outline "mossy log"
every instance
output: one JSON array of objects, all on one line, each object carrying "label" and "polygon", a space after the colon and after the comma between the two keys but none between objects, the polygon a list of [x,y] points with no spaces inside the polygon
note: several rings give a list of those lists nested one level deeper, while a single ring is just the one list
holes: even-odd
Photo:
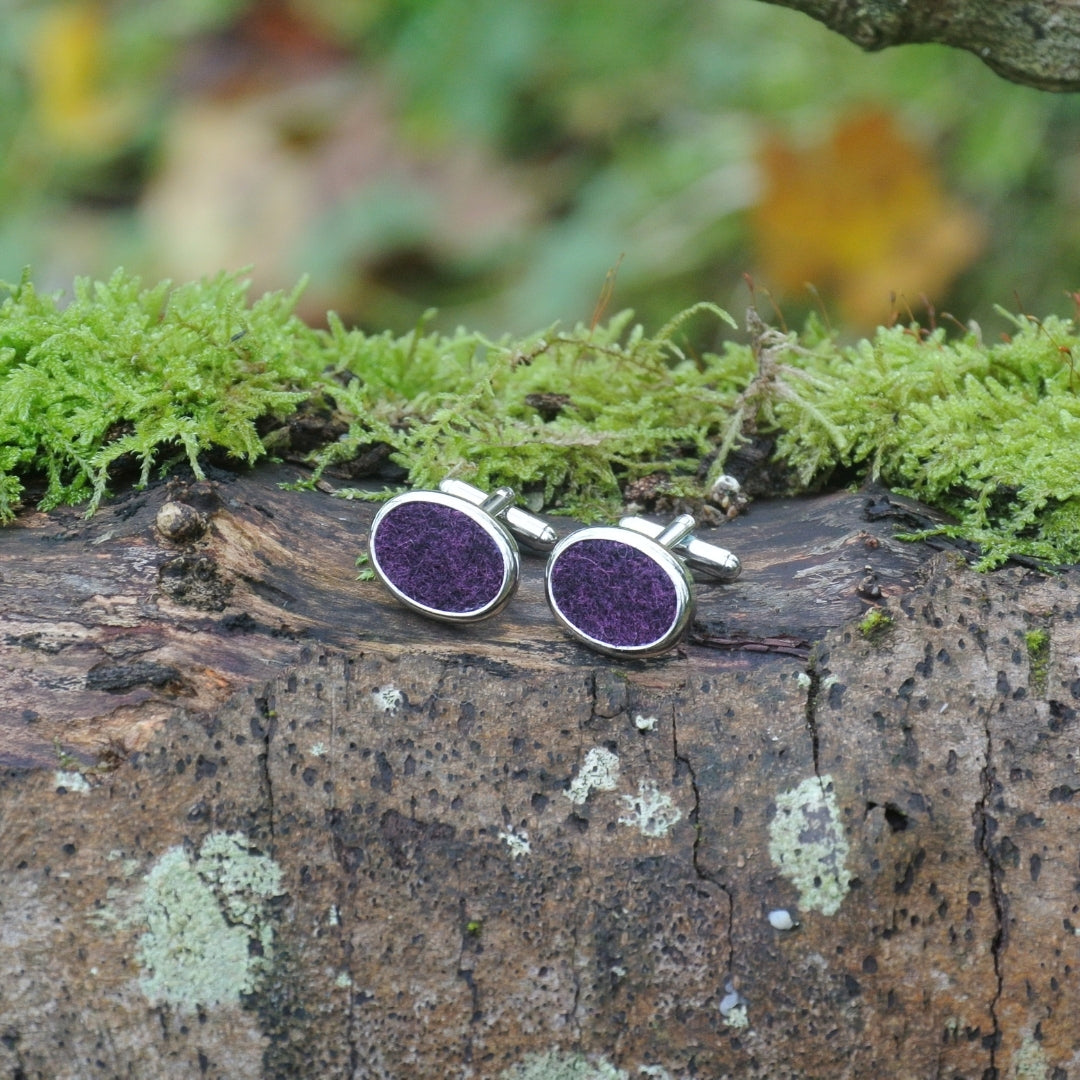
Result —
[{"label": "mossy log", "polygon": [[1080,867],[1078,861],[1080,643],[1076,573],[1047,577],[1017,568],[977,576],[954,554],[896,542],[887,516],[864,517],[865,494],[762,503],[708,536],[739,552],[746,570],[734,586],[701,586],[696,622],[685,644],[666,658],[620,664],[585,651],[558,632],[542,599],[542,562],[526,558],[519,596],[499,620],[460,629],[429,623],[396,606],[355,568],[372,507],[278,488],[287,470],[264,467],[246,475],[165,484],[116,500],[87,521],[76,511],[24,514],[0,535],[0,748],[0,1074],[14,1078],[569,1077],[1067,1077],[1080,1075]]}]

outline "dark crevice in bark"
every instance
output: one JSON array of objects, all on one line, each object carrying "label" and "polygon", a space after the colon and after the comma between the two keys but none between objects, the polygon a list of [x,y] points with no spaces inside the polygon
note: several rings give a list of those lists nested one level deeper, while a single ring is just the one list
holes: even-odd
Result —
[{"label": "dark crevice in bark", "polygon": [[817,713],[820,694],[822,687],[822,681],[820,673],[817,669],[814,657],[811,654],[806,671],[808,680],[805,710],[805,723],[811,739],[811,748],[814,771],[819,780],[821,776],[819,761],[819,736],[817,722]]},{"label": "dark crevice in bark", "polygon": [[[358,1006],[361,1000],[358,996],[352,981],[348,988],[348,1017],[346,1025],[346,1043],[349,1051],[350,1075],[354,1080],[359,1080],[364,1074],[361,1069],[359,1033],[360,1023]],[[351,965],[352,947],[347,935],[342,935],[346,966],[351,981],[352,969]]]},{"label": "dark crevice in bark", "polygon": [[268,835],[272,846],[275,839],[275,812],[273,783],[271,775],[270,762],[271,741],[276,727],[275,697],[272,692],[271,686],[267,686],[263,697],[256,698],[255,703],[259,713],[258,727],[262,738],[262,750],[258,758],[261,785],[264,794],[263,803],[266,809]]},{"label": "dark crevice in bark", "polygon": [[999,1073],[997,1065],[997,1051],[1001,1036],[1000,1022],[998,1012],[1003,993],[1004,981],[1004,952],[1006,945],[1006,912],[1007,902],[1003,885],[1003,869],[996,855],[992,838],[997,825],[989,810],[995,784],[996,771],[993,765],[993,738],[988,717],[985,730],[986,736],[985,760],[982,772],[982,793],[974,814],[976,846],[986,861],[996,925],[991,947],[995,978],[995,990],[988,1008],[993,1026],[991,1035],[984,1041],[990,1052],[990,1064],[983,1074],[983,1080],[997,1080]]},{"label": "dark crevice in bark", "polygon": [[114,1062],[119,1063],[120,1057],[115,1039],[111,1030],[105,1027],[98,1027],[99,1036],[108,1046]]},{"label": "dark crevice in bark", "polygon": [[360,1059],[357,1032],[357,1011],[354,1004],[350,1002],[347,1039],[350,1058],[350,1080],[361,1080],[362,1075],[360,1068]]},{"label": "dark crevice in bark", "polygon": [[[580,948],[579,929],[576,917],[572,917],[569,923],[571,946],[570,972],[573,983],[573,998],[566,1016],[566,1022],[573,1033],[573,1038],[577,1049],[581,1051],[582,1035],[582,1027],[579,1017],[582,988],[580,969]],[[589,713],[584,725],[579,722],[577,729],[578,736],[577,749],[578,762],[575,766],[575,773],[582,763],[585,738],[583,727],[590,727],[597,717],[598,689],[596,671],[593,669],[588,672],[584,682],[584,688],[588,696]],[[584,876],[589,885],[590,894],[592,889],[591,866],[591,859],[585,858]],[[575,905],[577,911],[587,912],[586,904]],[[562,794],[567,794],[565,787]]]},{"label": "dark crevice in bark", "polygon": [[[345,1027],[345,1039],[349,1054],[349,1067],[351,1080],[358,1080],[364,1074],[361,1070],[359,1024],[359,1006],[363,999],[356,991],[353,976],[352,959],[354,950],[350,935],[341,931],[340,912],[347,909],[349,892],[348,879],[342,878],[338,883],[337,902],[334,906],[331,925],[341,945],[344,971],[349,975],[347,1020]],[[336,787],[334,769],[337,756],[335,752],[338,722],[336,693],[332,686],[329,743],[330,778],[333,784],[330,793],[328,809],[332,812],[336,809]],[[358,651],[354,657],[342,657],[342,678],[344,690],[341,711],[347,713],[351,711],[353,687],[353,663],[361,660],[364,654]],[[335,858],[341,861],[340,850],[335,850]],[[340,841],[332,846],[340,849]]]},{"label": "dark crevice in bark", "polygon": [[582,988],[579,967],[579,942],[577,925],[572,922],[570,926],[570,935],[572,943],[572,952],[571,971],[574,990],[572,1003],[567,1018],[567,1022],[573,1030],[575,1040],[580,1048],[581,1038],[581,1027],[578,1016]]},{"label": "dark crevice in bark", "polygon": [[427,704],[429,718],[433,721],[436,719],[436,710],[440,701],[442,700],[444,685],[449,676],[451,667],[453,662],[449,660],[443,660],[440,665],[439,674],[435,687],[426,704]]},{"label": "dark crevice in bark", "polygon": [[673,709],[672,717],[673,759],[685,768],[689,777],[694,798],[694,803],[690,818],[695,830],[692,854],[692,864],[697,878],[712,885],[723,893],[727,901],[727,939],[728,945],[726,963],[727,973],[733,972],[734,954],[734,901],[732,889],[703,868],[701,860],[701,846],[703,838],[703,828],[700,821],[701,796],[695,772],[689,757],[681,754],[679,750],[677,721]]},{"label": "dark crevice in bark", "polygon": [[12,1048],[16,1059],[16,1070],[13,1074],[12,1080],[28,1080],[30,1075],[25,1058],[18,1045],[18,1036],[14,1036],[14,1044]]},{"label": "dark crevice in bark", "polygon": [[462,938],[457,967],[456,976],[466,984],[470,993],[470,1018],[461,1052],[462,1078],[470,1075],[473,1058],[475,1025],[483,1018],[480,1006],[480,994],[473,969],[465,966],[467,952],[469,948],[469,937],[471,933],[466,915],[466,901],[463,896],[460,901],[460,916],[462,920]]}]

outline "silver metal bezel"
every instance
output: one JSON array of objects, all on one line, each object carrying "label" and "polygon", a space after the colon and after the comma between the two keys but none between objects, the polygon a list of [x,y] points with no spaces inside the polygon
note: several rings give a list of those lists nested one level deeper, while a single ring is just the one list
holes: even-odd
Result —
[{"label": "silver metal bezel", "polygon": [[[368,540],[368,554],[371,567],[384,586],[404,605],[430,618],[445,622],[461,624],[481,621],[495,616],[505,608],[517,589],[520,572],[520,558],[516,543],[501,522],[479,507],[458,497],[437,491],[412,491],[394,497],[383,505],[373,519]],[[496,596],[483,607],[464,612],[452,612],[428,606],[408,596],[387,577],[376,555],[375,538],[382,520],[395,508],[411,502],[441,505],[460,512],[479,526],[494,542],[503,560],[503,582]]]},{"label": "silver metal bezel", "polygon": [[[647,536],[621,527],[603,526],[583,528],[569,535],[559,542],[552,551],[545,570],[545,591],[550,608],[559,624],[573,636],[591,648],[606,655],[618,657],[649,657],[666,651],[674,646],[684,633],[692,617],[693,611],[692,579],[689,572],[680,560],[668,550]],[[676,617],[667,631],[655,641],[638,646],[620,647],[599,640],[579,629],[563,614],[552,593],[551,580],[552,571],[560,556],[570,547],[579,542],[594,539],[609,540],[624,544],[641,551],[661,567],[671,580],[676,592]]]}]

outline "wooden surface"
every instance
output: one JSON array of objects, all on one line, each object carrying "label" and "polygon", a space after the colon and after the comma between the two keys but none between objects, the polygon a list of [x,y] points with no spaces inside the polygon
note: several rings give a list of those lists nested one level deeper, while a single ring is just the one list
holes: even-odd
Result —
[{"label": "wooden surface", "polygon": [[[288,471],[268,469],[197,485],[166,484],[116,502],[87,523],[75,512],[26,516],[0,535],[0,730],[0,1074],[15,1077],[604,1077],[1067,1077],[1080,1074],[1078,841],[1080,644],[1075,573],[1049,578],[1017,569],[976,577],[957,556],[892,541],[893,519],[864,520],[865,494],[763,504],[705,537],[735,549],[746,569],[736,585],[700,587],[697,620],[686,645],[662,660],[618,664],[582,650],[555,629],[542,598],[542,561],[526,558],[520,594],[500,620],[460,630],[426,622],[389,602],[376,583],[357,582],[355,562],[372,508],[276,487]],[[182,502],[202,514],[206,532],[172,543],[154,525],[165,501]],[[871,641],[856,628],[869,605],[884,605],[895,623]],[[785,909],[799,925],[778,931],[767,917]]]},{"label": "wooden surface", "polygon": [[[87,521],[79,509],[61,508],[48,515],[27,512],[0,537],[0,761],[13,765],[53,765],[57,746],[90,762],[112,739],[137,750],[176,709],[209,714],[235,691],[295,660],[301,642],[351,651],[371,642],[397,651],[483,658],[484,663],[528,661],[542,667],[604,663],[558,631],[543,599],[543,559],[524,555],[519,594],[501,618],[468,627],[449,627],[422,619],[396,605],[376,582],[358,582],[355,558],[362,551],[375,506],[314,493],[282,491],[278,484],[298,478],[298,470],[265,468],[242,477],[221,472],[215,482],[161,485],[145,493],[129,493]],[[664,659],[628,664],[661,680],[682,679],[680,664],[702,647],[716,661],[747,669],[759,651],[807,657],[814,640],[866,611],[872,602],[859,592],[869,574],[887,599],[911,588],[927,550],[892,540],[893,520],[864,521],[865,494],[843,493],[813,499],[761,502],[745,517],[698,534],[735,550],[744,564],[743,578],[732,586],[698,585],[696,621],[684,648]],[[172,500],[198,510],[210,527],[195,540],[171,544],[155,526],[158,510]],[[575,523],[554,519],[563,534]]]}]

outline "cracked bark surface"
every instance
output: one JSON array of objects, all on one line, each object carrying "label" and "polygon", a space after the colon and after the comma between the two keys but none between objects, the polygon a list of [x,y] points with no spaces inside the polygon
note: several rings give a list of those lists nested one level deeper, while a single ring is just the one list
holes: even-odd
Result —
[{"label": "cracked bark surface", "polygon": [[1068,92],[1080,89],[1080,4],[1075,0],[857,0],[765,0],[778,5],[802,11],[868,51],[912,43],[939,43],[972,52],[1003,78],[1043,90]]},{"label": "cracked bark surface", "polygon": [[[394,606],[352,565],[371,509],[275,488],[281,472],[263,471],[202,485],[167,484],[109,506],[97,517],[26,515],[0,542],[0,895],[0,1071],[13,1077],[509,1077],[531,1055],[581,1054],[635,1077],[991,1077],[1080,1075],[1076,926],[1080,926],[1079,577],[1010,570],[976,577],[953,556],[892,542],[888,520],[862,521],[856,494],[757,507],[713,536],[746,557],[742,582],[703,589],[689,642],[666,659],[619,664],[580,650],[554,628],[542,600],[542,563],[526,558],[521,592],[501,620],[457,630],[428,623]],[[147,993],[147,905],[156,869],[171,857],[193,889],[209,878],[203,844],[212,836],[240,837],[249,854],[273,857],[282,878],[253,914],[230,906],[218,885],[220,916],[193,930],[177,896],[170,898],[180,997]],[[182,990],[215,965],[218,934],[253,925],[248,947],[265,962],[244,991]],[[187,500],[208,517],[208,532],[177,550],[154,533],[155,512],[167,498]],[[894,625],[870,642],[857,629],[869,595],[887,607]],[[802,848],[821,851],[816,884],[792,871]],[[572,787],[592,754],[606,765],[589,789]],[[776,908],[791,911],[798,928],[777,931],[767,917]],[[794,848],[785,849],[776,825],[791,814]],[[1046,632],[1049,650],[1032,650],[1029,630]]]}]

